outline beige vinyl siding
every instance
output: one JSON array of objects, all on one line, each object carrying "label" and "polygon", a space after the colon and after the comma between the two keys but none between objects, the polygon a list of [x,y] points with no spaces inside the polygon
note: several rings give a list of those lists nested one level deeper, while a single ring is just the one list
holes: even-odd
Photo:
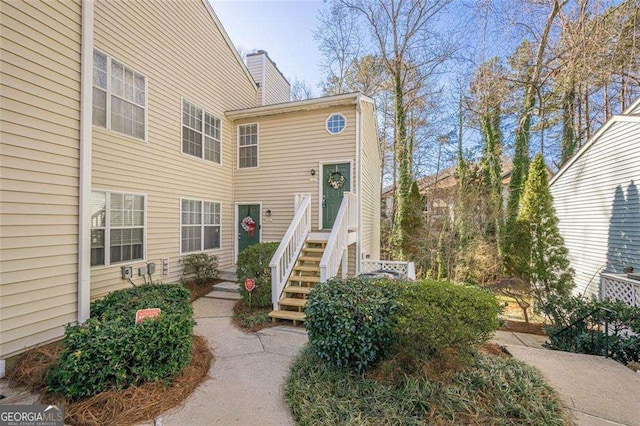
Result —
[{"label": "beige vinyl siding", "polygon": [[375,106],[369,102],[361,101],[361,135],[362,143],[361,148],[362,178],[361,201],[361,229],[360,234],[361,256],[364,260],[368,257],[373,260],[380,260],[380,223],[381,195],[381,160],[376,128]]},{"label": "beige vinyl siding", "polygon": [[[202,0],[186,2],[97,2],[95,17],[95,47],[144,75],[147,80],[148,142],[124,136],[93,126],[93,189],[143,194],[147,196],[145,262],[124,262],[135,268],[149,262],[156,262],[155,281],[172,282],[180,279],[180,198],[220,202],[222,218],[221,249],[210,251],[219,257],[220,268],[231,265],[234,241],[233,223],[234,211],[232,184],[236,144],[234,127],[223,113],[228,110],[254,106],[256,94],[255,87],[216,26]],[[182,153],[182,98],[198,105],[221,120],[222,140],[221,144],[222,164],[217,164]],[[92,298],[96,298],[130,284],[120,279],[120,265],[92,267]],[[161,276],[161,258],[170,258],[169,276]],[[134,282],[142,282],[134,269]]]},{"label": "beige vinyl siding", "polygon": [[248,55],[246,58],[246,63],[250,74],[253,78],[258,87],[257,88],[255,106],[259,106],[263,105],[262,98],[263,91],[262,84],[262,67],[264,55]]},{"label": "beige vinyl siding", "polygon": [[[319,110],[278,114],[250,119],[239,119],[234,124],[258,123],[259,127],[258,143],[259,157],[259,167],[251,169],[239,169],[235,171],[234,184],[234,198],[236,203],[255,202],[262,201],[262,241],[280,241],[293,218],[295,193],[312,193],[312,230],[318,229],[319,225],[320,176],[322,168],[319,162],[328,163],[353,161],[351,191],[358,191],[355,161],[356,141],[355,105],[329,108]],[[345,130],[340,135],[330,135],[325,128],[325,122],[329,115],[337,112],[342,113],[347,121]],[[266,210],[272,210],[272,215],[269,219],[265,215]],[[311,168],[317,172],[315,176],[310,175]]]},{"label": "beige vinyl siding", "polygon": [[37,345],[61,337],[66,324],[76,321],[77,290],[78,190],[80,97],[81,5],[78,1],[40,2],[12,1],[2,3],[1,58],[1,93],[0,206],[0,358],[4,359]]},{"label": "beige vinyl siding", "polygon": [[265,57],[264,61],[265,63],[265,79],[263,93],[264,91],[264,105],[283,103],[290,101],[290,86],[286,79],[282,75],[270,59]]},{"label": "beige vinyl siding", "polygon": [[580,157],[557,178],[550,187],[559,221],[559,227],[569,253],[571,264],[576,273],[576,294],[597,294],[599,287],[599,272],[608,271],[621,272],[623,266],[640,267],[640,201],[637,196],[640,183],[640,123],[614,122]]}]

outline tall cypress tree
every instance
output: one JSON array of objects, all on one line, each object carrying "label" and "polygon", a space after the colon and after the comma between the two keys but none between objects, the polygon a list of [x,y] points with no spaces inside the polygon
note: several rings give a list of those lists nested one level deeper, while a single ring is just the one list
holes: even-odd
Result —
[{"label": "tall cypress tree", "polygon": [[518,269],[524,280],[530,284],[533,296],[540,302],[551,294],[568,295],[574,285],[573,274],[568,258],[568,252],[558,228],[558,222],[553,205],[553,200],[549,188],[548,172],[542,154],[537,154],[530,166],[521,201],[517,222],[519,233],[520,250],[516,250],[520,264]]}]

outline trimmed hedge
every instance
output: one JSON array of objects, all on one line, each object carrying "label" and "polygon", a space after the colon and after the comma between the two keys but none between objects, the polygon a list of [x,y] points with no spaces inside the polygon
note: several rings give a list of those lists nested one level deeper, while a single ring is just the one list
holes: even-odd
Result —
[{"label": "trimmed hedge", "polygon": [[476,346],[487,341],[499,326],[498,318],[500,307],[494,295],[479,288],[437,281],[423,281],[409,284],[403,287],[401,299],[402,308],[398,316],[395,330],[397,351],[407,354],[416,360],[455,355],[462,357],[472,352]]},{"label": "trimmed hedge", "polygon": [[[56,364],[49,370],[46,379],[49,391],[73,400],[91,396],[110,389],[119,389],[154,381],[168,381],[178,374],[189,362],[192,345],[192,331],[195,323],[192,318],[192,309],[189,303],[189,291],[178,285],[146,285],[114,292],[92,304],[92,316],[85,324],[67,326],[63,342],[64,349]],[[149,319],[135,325],[135,310],[154,307],[162,309],[158,319]]]},{"label": "trimmed hedge", "polygon": [[246,291],[244,285],[245,279],[254,279],[256,284],[255,288],[251,293],[251,306],[257,308],[264,307],[268,307],[272,305],[271,294],[271,271],[269,264],[274,254],[278,247],[279,243],[275,242],[266,242],[252,245],[243,250],[238,256],[236,273],[238,281],[240,293],[244,301],[248,306],[249,298],[249,292]]},{"label": "trimmed hedge", "polygon": [[346,367],[360,373],[381,358],[390,344],[394,318],[399,306],[397,300],[398,291],[391,285],[386,285],[381,281],[365,280],[358,278],[353,278],[343,281],[335,278],[323,283],[317,284],[310,293],[305,309],[305,325],[308,332],[310,345],[320,358],[337,367]]},{"label": "trimmed hedge", "polygon": [[345,367],[356,372],[362,372],[378,361],[389,355],[398,356],[414,366],[432,358],[453,358],[461,360],[474,351],[477,345],[486,342],[498,327],[499,304],[492,294],[482,289],[437,281],[409,282],[352,278],[346,281],[335,279],[316,285],[310,294],[305,310],[306,317],[305,324],[308,332],[310,345],[320,358],[339,368]]}]

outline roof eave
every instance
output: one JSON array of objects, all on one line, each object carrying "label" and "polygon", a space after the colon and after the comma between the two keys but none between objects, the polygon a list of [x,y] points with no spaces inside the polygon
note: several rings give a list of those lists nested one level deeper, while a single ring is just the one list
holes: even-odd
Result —
[{"label": "roof eave", "polygon": [[347,94],[296,101],[269,105],[244,109],[228,111],[224,114],[229,118],[233,120],[258,117],[285,113],[307,111],[327,108],[336,106],[353,105],[357,104],[360,100],[359,93],[351,93]]},{"label": "roof eave", "polygon": [[588,151],[593,144],[616,122],[640,122],[637,115],[633,115],[630,113],[640,105],[640,97],[626,110],[622,114],[613,116],[606,122],[599,129],[581,149],[553,176],[548,185],[552,186],[564,173],[568,169],[587,151]]}]

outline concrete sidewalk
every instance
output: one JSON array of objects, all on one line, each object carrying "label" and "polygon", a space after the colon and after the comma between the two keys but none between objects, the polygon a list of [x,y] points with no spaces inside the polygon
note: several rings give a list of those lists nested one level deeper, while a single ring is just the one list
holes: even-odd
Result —
[{"label": "concrete sidewalk", "polygon": [[558,392],[577,425],[587,426],[614,425],[640,426],[640,375],[613,360],[602,357],[542,349],[541,344],[545,340],[544,336],[537,336],[520,333],[498,331],[493,341],[505,347],[512,356],[538,369],[546,379]]},{"label": "concrete sidewalk", "polygon": [[307,341],[305,329],[285,326],[269,328],[256,333],[244,333],[232,325],[231,320],[235,301],[203,297],[193,303],[195,318],[198,324],[193,332],[206,338],[216,358],[209,372],[209,378],[185,401],[184,405],[161,415],[157,422],[166,425],[289,425],[295,424],[283,400],[282,385],[294,357]]}]

